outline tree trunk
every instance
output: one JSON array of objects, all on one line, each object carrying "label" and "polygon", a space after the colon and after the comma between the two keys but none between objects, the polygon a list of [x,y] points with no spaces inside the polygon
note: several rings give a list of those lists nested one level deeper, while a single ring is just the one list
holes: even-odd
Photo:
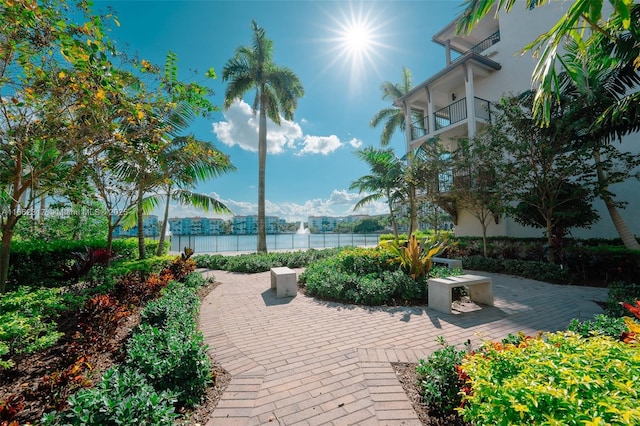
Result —
[{"label": "tree trunk", "polygon": [[267,253],[266,234],[265,198],[265,176],[266,162],[267,140],[267,122],[266,118],[267,102],[267,98],[262,89],[261,93],[260,106],[258,151],[259,159],[258,182],[258,232],[257,253]]},{"label": "tree trunk", "polygon": [[599,148],[594,151],[594,159],[595,161],[599,188],[598,195],[604,202],[611,219],[622,241],[626,248],[636,250],[640,250],[640,245],[624,220],[618,211],[608,191],[607,179],[602,168]]},{"label": "tree trunk", "polygon": [[409,230],[408,237],[410,237],[414,232],[418,230],[417,211],[416,189],[414,185],[410,183],[409,190],[409,211],[410,209]]},{"label": "tree trunk", "polygon": [[17,223],[17,218],[11,211],[2,228],[2,243],[0,251],[0,295],[6,292],[6,285],[8,278],[8,273],[10,262],[10,256],[11,244],[14,233],[15,224]]},{"label": "tree trunk", "polygon": [[138,190],[137,213],[137,222],[138,226],[137,233],[138,238],[139,258],[141,260],[146,258],[145,240],[143,224],[143,209],[142,202],[143,192],[141,188]]},{"label": "tree trunk", "polygon": [[555,254],[553,240],[553,228],[551,218],[551,214],[549,214],[546,220],[546,233],[548,252],[548,260],[550,264],[555,264]]},{"label": "tree trunk", "polygon": [[167,189],[165,210],[164,211],[164,217],[162,227],[160,232],[158,248],[156,254],[158,256],[162,256],[163,252],[163,248],[165,241],[165,235],[167,230],[167,226],[169,213],[171,189],[170,185]]},{"label": "tree trunk", "polygon": [[109,255],[107,259],[107,269],[111,264],[112,257],[113,253],[112,250],[113,236],[113,232],[115,225],[111,222],[113,222],[111,215],[109,215],[107,221],[108,229],[107,240],[107,244],[106,248]]}]

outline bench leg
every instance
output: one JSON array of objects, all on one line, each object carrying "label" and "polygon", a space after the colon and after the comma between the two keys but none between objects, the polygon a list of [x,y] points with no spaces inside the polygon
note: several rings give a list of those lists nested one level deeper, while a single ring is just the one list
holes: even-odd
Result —
[{"label": "bench leg", "polygon": [[452,298],[452,294],[451,289],[447,286],[440,286],[436,284],[428,284],[428,306],[433,309],[440,312],[450,314],[451,312]]},{"label": "bench leg", "polygon": [[476,284],[468,286],[469,292],[469,296],[472,302],[484,304],[490,306],[494,306],[494,302],[492,288],[492,283],[490,279],[488,282],[480,284]]}]

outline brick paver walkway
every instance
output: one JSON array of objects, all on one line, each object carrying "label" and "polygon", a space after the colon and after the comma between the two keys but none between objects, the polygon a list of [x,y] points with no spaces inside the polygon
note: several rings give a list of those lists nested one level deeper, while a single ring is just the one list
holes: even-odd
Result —
[{"label": "brick paver walkway", "polygon": [[443,314],[424,307],[369,308],[321,301],[298,294],[296,298],[278,299],[270,288],[270,273],[248,274],[210,271],[221,284],[208,295],[201,307],[200,326],[213,356],[233,377],[207,426],[276,424],[281,425],[421,425],[391,366],[392,362],[416,362],[438,349],[437,336],[443,336],[449,344],[461,345],[469,339],[475,348],[485,339],[501,339],[510,333],[521,331],[528,334],[565,329],[572,318],[588,319],[601,310],[593,300],[606,300],[606,289],[555,285],[497,274],[477,273],[493,277],[495,306],[460,305],[452,314]]}]

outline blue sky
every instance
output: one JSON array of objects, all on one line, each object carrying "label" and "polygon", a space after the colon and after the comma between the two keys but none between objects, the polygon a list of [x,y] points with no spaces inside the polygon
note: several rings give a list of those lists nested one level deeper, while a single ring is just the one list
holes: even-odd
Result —
[{"label": "blue sky", "polygon": [[[128,1],[95,0],[95,11],[106,11],[110,5],[121,24],[111,33],[123,50],[162,65],[168,51],[177,53],[181,79],[194,79],[193,69],[201,76],[213,66],[219,77],[208,83],[215,93],[211,101],[222,107],[225,85],[221,78],[222,69],[237,47],[251,43],[250,20],[255,19],[274,43],[274,62],[292,69],[299,77],[305,89],[305,97],[300,99],[293,122],[282,121],[281,127],[269,124],[266,175],[266,212],[290,221],[306,220],[309,215],[342,216],[352,214],[387,214],[384,200],[353,212],[353,206],[363,196],[348,189],[353,181],[368,173],[367,165],[356,158],[352,151],[372,145],[380,148],[380,128],[370,128],[369,121],[375,113],[390,103],[381,99],[380,85],[383,81],[400,82],[402,66],[407,66],[413,72],[413,84],[419,84],[445,65],[445,49],[431,41],[432,35],[461,13],[460,0],[380,1],[357,2],[337,1],[177,1]],[[217,148],[229,155],[237,171],[199,185],[195,190],[217,197],[237,215],[257,214],[257,119],[251,112],[252,92],[242,101],[207,118],[199,118],[189,129],[197,138],[213,142]],[[185,206],[171,205],[171,216],[218,216]],[[347,34],[353,33],[353,27],[356,34],[366,33],[365,48],[357,49],[346,43]],[[404,135],[397,133],[390,143],[399,157],[404,154]],[[196,75],[196,82],[205,79]]]}]

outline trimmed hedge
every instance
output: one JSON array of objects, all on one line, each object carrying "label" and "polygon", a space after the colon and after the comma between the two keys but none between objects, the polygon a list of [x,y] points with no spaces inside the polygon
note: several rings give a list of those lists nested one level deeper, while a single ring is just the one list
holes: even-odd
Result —
[{"label": "trimmed hedge", "polygon": [[[8,281],[8,288],[14,288],[20,285],[35,286],[57,287],[64,283],[63,278],[63,266],[75,261],[74,253],[84,253],[88,247],[106,249],[106,239],[90,239],[90,240],[28,241],[16,241],[12,243]],[[138,257],[138,248],[137,239],[133,238],[115,239],[112,244],[114,256],[121,261],[132,261]],[[152,253],[157,250],[158,240],[146,240],[148,253]]]}]

